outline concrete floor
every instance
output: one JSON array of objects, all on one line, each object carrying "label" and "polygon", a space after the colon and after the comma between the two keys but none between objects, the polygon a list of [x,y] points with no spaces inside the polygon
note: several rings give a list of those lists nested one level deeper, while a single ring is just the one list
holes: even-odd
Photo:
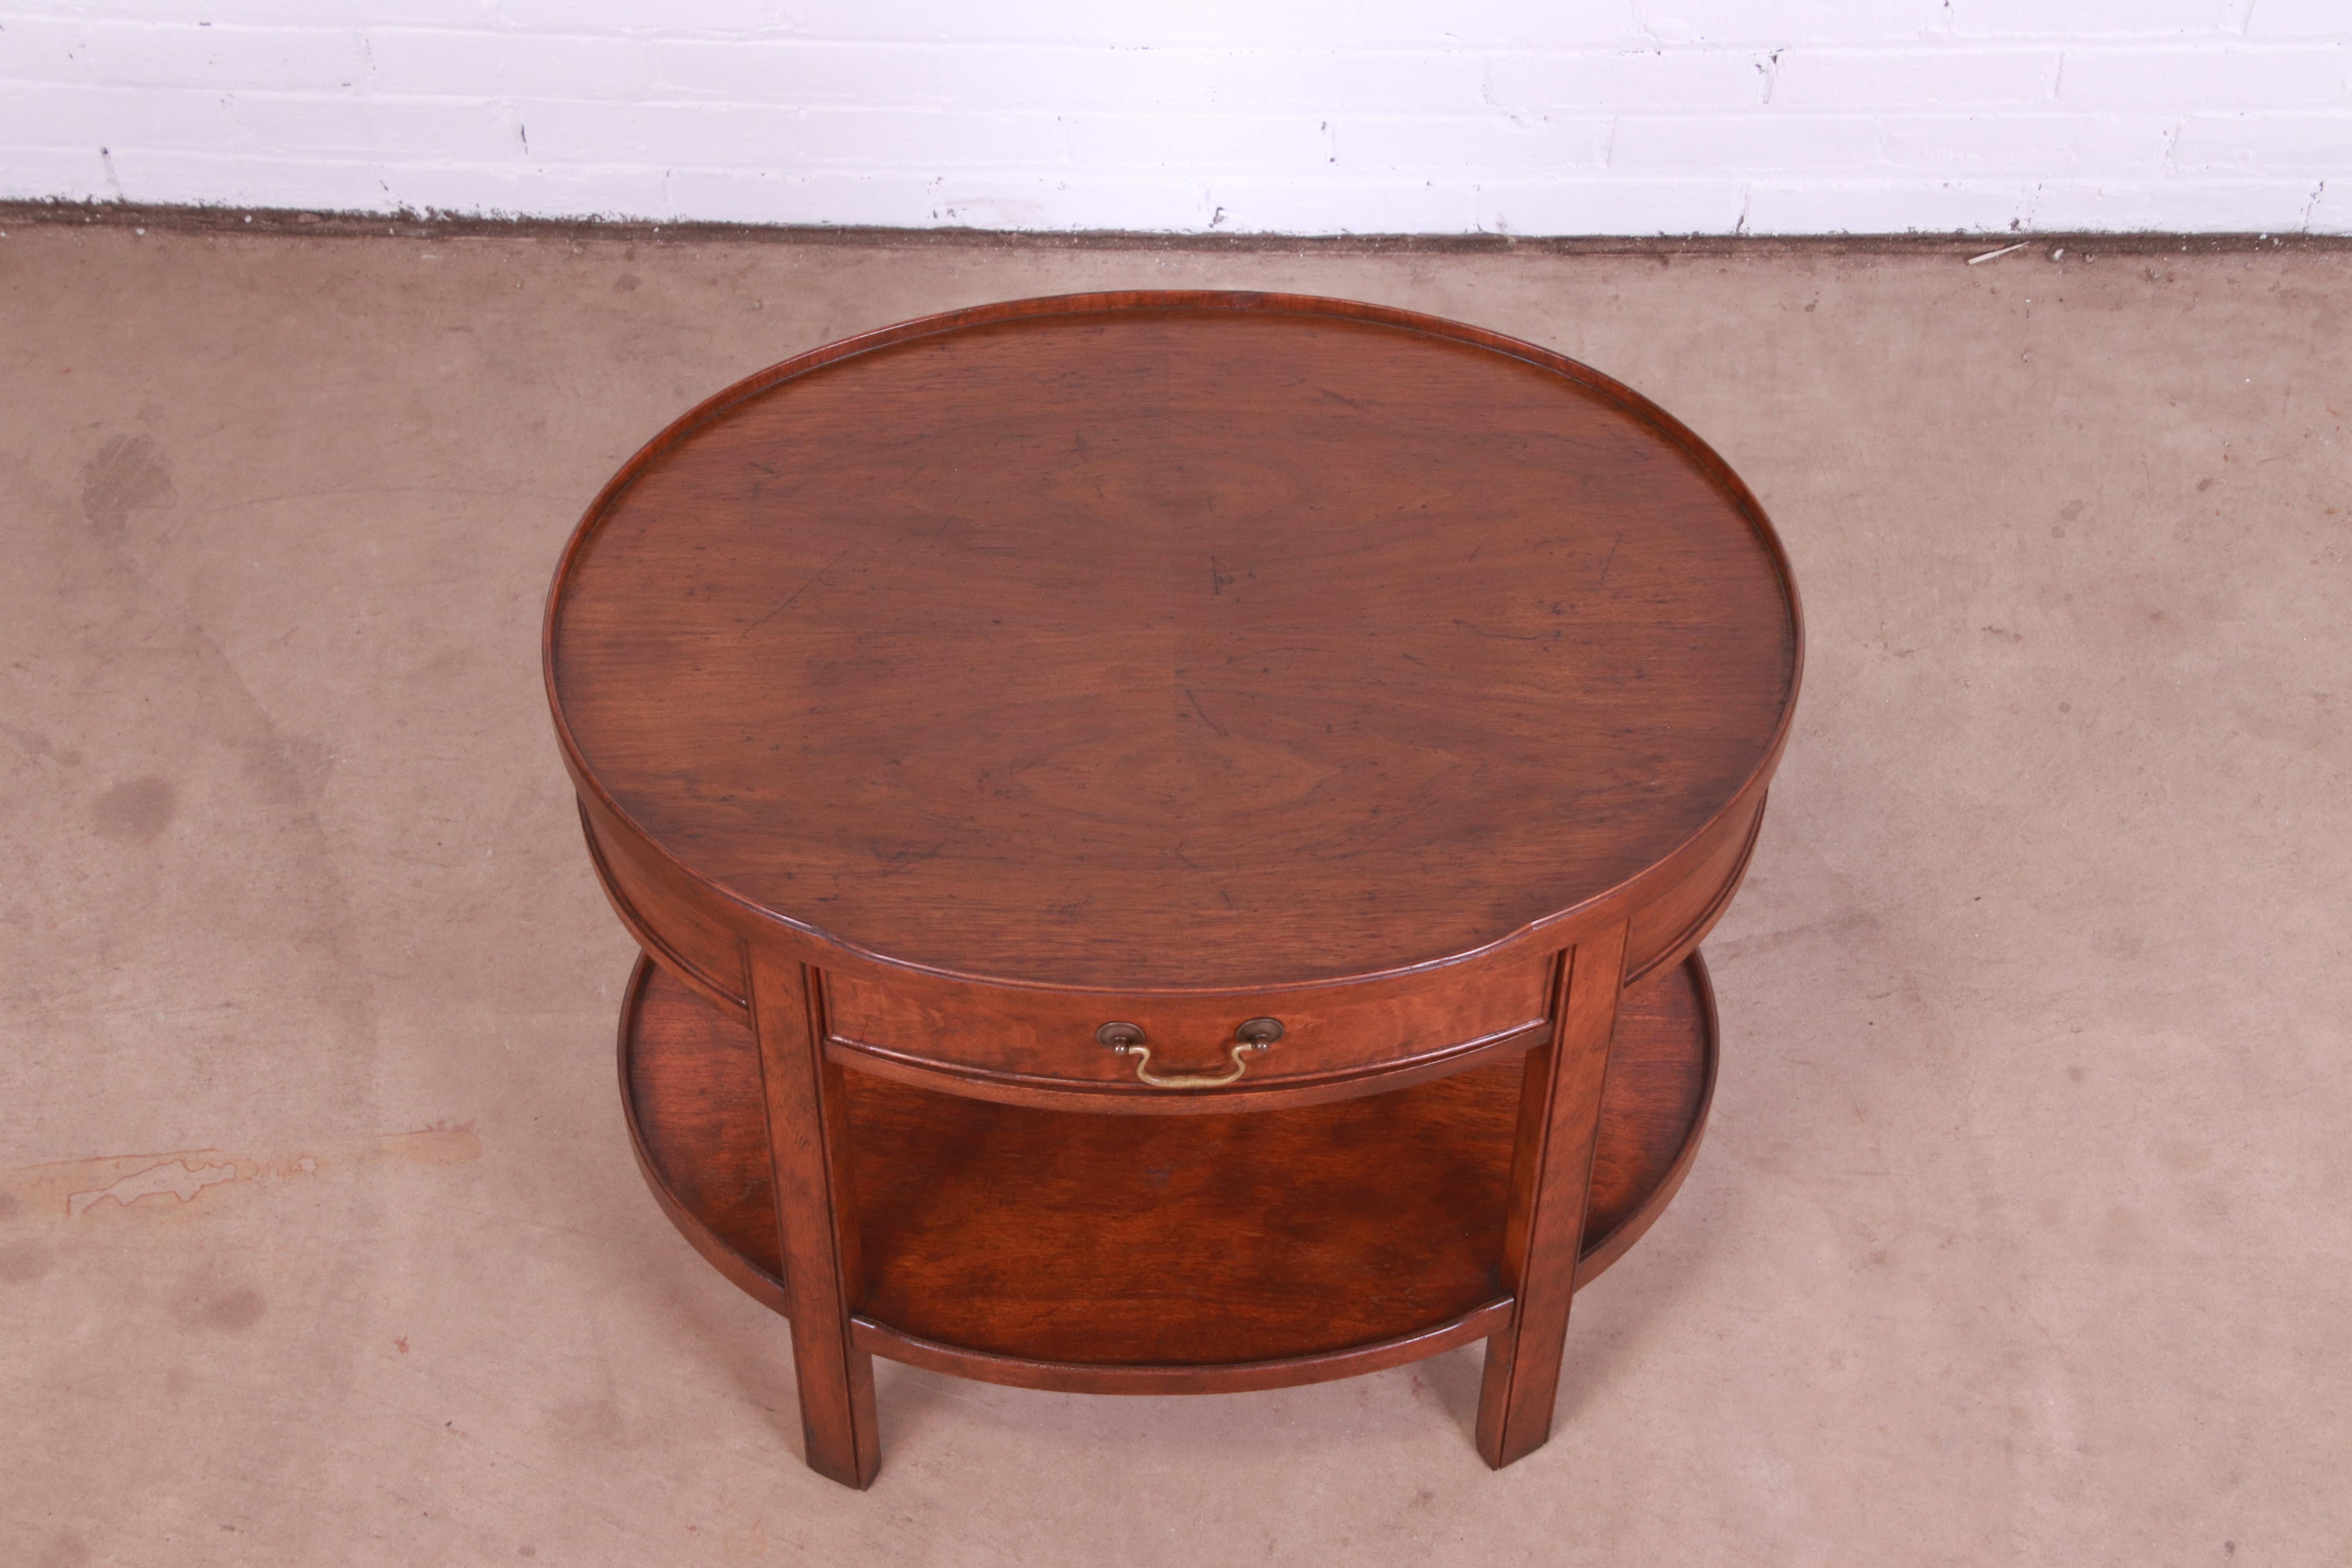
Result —
[{"label": "concrete floor", "polygon": [[[2347,1076],[2347,531],[2352,531],[2352,250],[2171,256],[1761,253],[1736,258],[1231,254],[976,247],[229,237],[12,224],[0,245],[0,1563],[2335,1563],[2352,1558],[2352,1079]],[[1472,1452],[1473,1353],[1320,1388],[1184,1401],[1045,1396],[882,1366],[883,1477],[861,1497],[803,1469],[784,1327],[694,1258],[631,1168],[613,1083],[610,1029],[632,950],[590,879],[538,684],[541,596],[565,533],[607,473],[682,406],[747,372],[834,337],[932,310],[1022,294],[1149,285],[1296,288],[1434,310],[1547,342],[1627,380],[1685,418],[1752,482],[1796,560],[1812,638],[1805,697],[1748,886],[1711,943],[1727,1049],[1710,1140],[1675,1208],[1578,1306],[1554,1441],[1500,1475]]]}]

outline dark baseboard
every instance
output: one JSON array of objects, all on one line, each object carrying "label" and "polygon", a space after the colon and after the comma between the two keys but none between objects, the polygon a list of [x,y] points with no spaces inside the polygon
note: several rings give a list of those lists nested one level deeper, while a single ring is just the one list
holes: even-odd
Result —
[{"label": "dark baseboard", "polygon": [[1496,235],[1317,235],[1163,233],[1146,231],[1013,231],[957,227],[934,228],[488,217],[433,212],[378,214],[213,205],[175,205],[53,200],[0,201],[0,226],[97,226],[154,229],[171,233],[434,239],[470,237],[557,238],[577,243],[804,245],[894,248],[940,247],[1315,254],[1545,254],[1707,258],[1815,254],[1975,255],[2022,245],[2109,254],[2218,254],[2352,249],[2352,236],[2279,233],[2179,234],[2144,231],[1769,236],[1527,237]]}]

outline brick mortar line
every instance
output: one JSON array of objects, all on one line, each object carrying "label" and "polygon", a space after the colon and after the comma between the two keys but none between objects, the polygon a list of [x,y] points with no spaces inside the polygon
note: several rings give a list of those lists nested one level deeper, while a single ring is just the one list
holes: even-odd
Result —
[{"label": "brick mortar line", "polygon": [[1780,254],[1974,255],[2021,244],[2127,255],[2352,251],[2352,235],[2085,231],[1777,236],[1596,236],[1204,234],[1129,230],[1047,231],[914,227],[485,217],[406,211],[389,214],[233,206],[16,200],[0,202],[0,227],[150,228],[175,234],[413,239],[562,238],[576,242],[655,244],[746,243],[891,248],[988,248],[1055,250],[1139,250],[1223,253],[1287,252],[1340,256],[1381,254],[1570,254],[1660,256],[1768,256]]}]

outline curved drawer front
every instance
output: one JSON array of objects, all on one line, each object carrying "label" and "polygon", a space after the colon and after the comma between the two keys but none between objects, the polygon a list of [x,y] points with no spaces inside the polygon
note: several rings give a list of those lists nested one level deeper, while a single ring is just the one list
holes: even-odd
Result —
[{"label": "curved drawer front", "polygon": [[748,1014],[748,991],[740,938],[703,912],[672,872],[646,852],[635,833],[583,795],[578,805],[593,868],[611,904],[642,948],[706,997],[740,1015]]},{"label": "curved drawer front", "polygon": [[1745,873],[1761,823],[1766,798],[1759,793],[1750,807],[1727,815],[1678,857],[1682,864],[1671,881],[1648,898],[1633,916],[1628,939],[1627,985],[1633,985],[1683,961],[1693,952],[1727,907]]},{"label": "curved drawer front", "polygon": [[[1556,959],[1539,951],[1349,985],[1250,995],[1127,997],[982,986],[912,974],[829,972],[824,981],[828,1043],[839,1049],[969,1079],[1142,1094],[1229,1093],[1256,1086],[1292,1085],[1444,1058],[1542,1031],[1548,1018]],[[1224,1078],[1244,1068],[1230,1085],[1157,1089],[1138,1077],[1139,1055],[1116,1052],[1098,1037],[1112,1023],[1139,1028],[1150,1055],[1142,1064],[1154,1078]],[[1277,1020],[1281,1036],[1265,1049],[1234,1054],[1244,1023]]]}]

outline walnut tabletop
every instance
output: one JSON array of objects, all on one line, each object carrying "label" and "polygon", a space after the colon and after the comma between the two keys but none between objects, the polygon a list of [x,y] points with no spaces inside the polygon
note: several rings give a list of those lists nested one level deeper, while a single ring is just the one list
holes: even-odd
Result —
[{"label": "walnut tabletop", "polygon": [[[1654,1217],[1695,1151],[1714,1066],[1714,1010],[1695,948],[1737,889],[1793,710],[1802,649],[1790,568],[1754,497],[1694,434],[1630,389],[1557,354],[1477,329],[1360,303],[1267,294],[1139,293],[1018,301],[917,321],[822,349],[728,388],[656,437],[595,499],[557,570],[544,632],[548,691],[599,878],[646,953],[623,1016],[624,1089],[646,1173],[680,1229],[732,1279],[793,1317],[812,1465],[856,1485],[873,1479],[870,1352],[1003,1381],[1108,1391],[1265,1386],[1370,1369],[1481,1336],[1492,1341],[1480,1447],[1500,1464],[1543,1440],[1569,1294]],[[1428,1130],[1451,1186],[1358,1168],[1366,1116]],[[1359,1237],[1323,1278],[1295,1260],[1299,1226]],[[1287,1179],[1313,1191],[1280,1226],[1235,1194]],[[1157,1200],[1118,1174],[1144,1148],[1180,1177]],[[1381,1291],[1360,1268],[1402,1246]],[[1182,1235],[1155,1263],[1145,1236]]]}]

